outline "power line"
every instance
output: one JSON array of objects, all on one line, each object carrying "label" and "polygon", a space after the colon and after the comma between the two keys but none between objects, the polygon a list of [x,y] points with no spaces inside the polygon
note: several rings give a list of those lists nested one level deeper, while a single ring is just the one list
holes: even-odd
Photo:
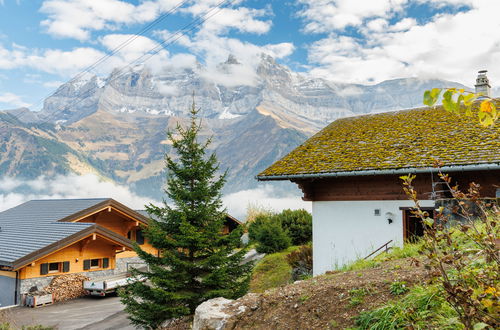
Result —
[{"label": "power line", "polygon": [[[169,37],[161,42],[156,46],[146,52],[117,71],[119,73],[112,79],[107,81],[108,84],[120,78],[125,74],[125,70],[140,61],[145,62],[158,53],[167,46],[172,44],[186,34],[192,31],[222,10],[222,6],[233,3],[236,0],[222,0],[215,6],[206,11],[200,16],[184,26],[175,33],[170,35]],[[65,108],[73,107],[79,104],[97,88],[93,87],[86,91],[85,94],[69,104],[54,110],[57,111],[62,110]],[[43,120],[40,122],[48,122],[48,120]]]},{"label": "power line", "polygon": [[[192,0],[184,0],[179,3],[153,21],[148,24],[136,33],[131,36],[117,46],[111,50],[111,52],[104,55],[95,62],[90,65],[78,73],[73,77],[66,82],[66,83],[80,79],[85,73],[89,73],[99,65],[109,58],[117,53],[125,47],[147,32],[151,30],[154,26],[158,24],[164,20],[185,4]],[[40,104],[47,98],[53,96],[57,90],[51,93],[37,101],[34,105],[35,107]]]}]

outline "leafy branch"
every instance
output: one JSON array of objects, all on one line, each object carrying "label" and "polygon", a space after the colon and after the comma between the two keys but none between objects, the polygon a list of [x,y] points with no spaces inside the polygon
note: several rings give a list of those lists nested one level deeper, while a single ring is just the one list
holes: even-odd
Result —
[{"label": "leafy branch", "polygon": [[434,106],[442,95],[442,105],[445,110],[457,114],[472,117],[477,113],[479,123],[485,127],[494,125],[500,117],[500,113],[497,109],[496,101],[490,97],[482,94],[455,88],[432,88],[434,89],[424,91],[423,103],[428,106]]}]

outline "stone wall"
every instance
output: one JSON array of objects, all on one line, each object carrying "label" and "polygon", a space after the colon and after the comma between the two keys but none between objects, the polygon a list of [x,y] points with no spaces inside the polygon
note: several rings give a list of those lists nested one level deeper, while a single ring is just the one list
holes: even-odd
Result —
[{"label": "stone wall", "polygon": [[[91,279],[95,279],[127,272],[131,267],[139,268],[145,263],[138,257],[131,257],[129,258],[120,258],[116,259],[116,264],[114,269],[108,269],[104,270],[87,272],[82,272],[78,274],[89,277]],[[20,280],[20,294],[28,293],[32,287],[35,290],[41,290],[45,287],[49,285],[52,280],[55,276],[48,276],[44,277],[39,277],[28,279]]]},{"label": "stone wall", "polygon": [[[54,277],[59,276],[57,275],[55,276],[37,277],[35,278],[20,280],[20,294],[29,293],[31,288],[35,290],[41,290],[50,284],[50,283]],[[91,279],[95,279],[103,277],[110,276],[115,274],[115,269],[108,269],[106,270],[87,272],[78,273]],[[65,274],[60,274],[63,275]]]},{"label": "stone wall", "polygon": [[145,266],[146,266],[145,262],[138,257],[131,257],[129,258],[120,258],[116,259],[115,272],[115,274],[126,272],[127,272],[132,268],[141,268]]}]

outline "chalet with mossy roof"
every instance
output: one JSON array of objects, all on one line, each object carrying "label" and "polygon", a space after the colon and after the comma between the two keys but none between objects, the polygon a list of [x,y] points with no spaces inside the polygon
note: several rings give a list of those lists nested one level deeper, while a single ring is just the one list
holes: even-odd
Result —
[{"label": "chalet with mossy roof", "polygon": [[287,155],[259,174],[256,179],[263,181],[276,180],[289,180],[297,184],[303,192],[303,200],[312,201],[313,219],[313,273],[317,275],[368,255],[379,247],[401,245],[407,240],[423,235],[423,224],[409,211],[413,205],[404,192],[400,175],[416,174],[414,184],[424,209],[433,210],[439,201],[452,197],[439,177],[436,162],[440,164],[440,170],[452,177],[452,183],[466,189],[470,182],[480,183],[482,197],[500,197],[500,125],[486,128],[480,125],[475,118],[451,114],[440,107],[430,108],[421,108],[343,118],[333,122]]}]

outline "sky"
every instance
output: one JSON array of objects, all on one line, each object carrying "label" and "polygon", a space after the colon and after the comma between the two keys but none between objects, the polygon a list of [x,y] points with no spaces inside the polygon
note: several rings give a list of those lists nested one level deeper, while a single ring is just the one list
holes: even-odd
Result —
[{"label": "sky", "polygon": [[[471,86],[479,69],[488,69],[491,82],[500,84],[500,70],[497,65],[500,55],[500,21],[497,17],[500,10],[500,0],[234,0],[98,0],[0,0],[0,109],[28,107],[34,110],[40,109],[44,99],[56,90],[58,86],[91,67],[90,73],[106,77],[112,69],[144,64],[156,70],[194,66],[197,61],[210,68],[214,68],[231,54],[253,71],[261,53],[272,55],[278,62],[304,74],[340,82],[371,84],[400,77],[439,78],[454,81]],[[97,65],[93,65],[105,55],[111,55]]]}]

